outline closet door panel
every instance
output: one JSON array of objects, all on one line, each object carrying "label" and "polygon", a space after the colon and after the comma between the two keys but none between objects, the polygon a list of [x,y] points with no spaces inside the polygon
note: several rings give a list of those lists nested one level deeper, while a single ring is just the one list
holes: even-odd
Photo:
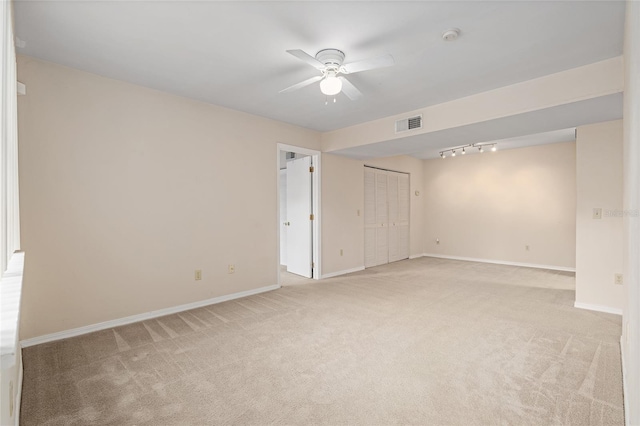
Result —
[{"label": "closet door panel", "polygon": [[383,227],[376,228],[376,265],[385,264],[389,262],[388,231],[388,227],[385,226]]},{"label": "closet door panel", "polygon": [[399,174],[398,181],[398,222],[408,224],[410,215],[410,194],[409,175],[405,174]]},{"label": "closet door panel", "polygon": [[387,174],[385,171],[375,170],[375,196],[376,200],[375,204],[376,212],[376,265],[388,263],[388,207],[387,203],[388,191],[388,183]]},{"label": "closet door panel", "polygon": [[389,262],[394,262],[401,259],[399,250],[398,227],[390,225],[388,229],[388,237],[389,241],[388,244],[389,248],[388,250]]},{"label": "closet door panel", "polygon": [[410,219],[410,176],[407,174],[400,174],[398,184],[398,220],[396,224],[398,240],[398,260],[406,259],[409,258],[410,248],[409,217]]},{"label": "closet door panel", "polygon": [[364,186],[365,190],[364,205],[364,220],[365,226],[375,225],[377,221],[376,220],[376,174],[374,170],[369,168],[365,168],[364,173]]},{"label": "closet door panel", "polygon": [[387,178],[386,172],[382,171],[375,171],[376,179],[376,204],[375,202],[376,210],[376,223],[379,225],[383,225],[388,222],[387,195],[388,191]]},{"label": "closet door panel", "polygon": [[399,173],[387,172],[387,195],[388,215],[388,221],[390,225],[399,220],[399,184]]},{"label": "closet door panel", "polygon": [[400,225],[395,227],[397,236],[398,246],[398,256],[397,260],[409,259],[409,243],[410,245],[409,236],[409,225]]},{"label": "closet door panel", "polygon": [[371,267],[377,265],[376,258],[377,249],[376,238],[376,177],[375,170],[370,168],[364,167],[364,189],[365,187],[364,207],[364,267]]},{"label": "closet door panel", "polygon": [[375,228],[365,228],[365,252],[364,267],[370,267],[375,266],[378,264],[376,259],[377,253],[376,233],[377,229]]},{"label": "closet door panel", "polygon": [[375,169],[365,167],[364,176],[365,195],[364,216],[365,239],[364,256],[365,267],[369,267],[409,258],[409,233],[410,199],[409,174]]}]

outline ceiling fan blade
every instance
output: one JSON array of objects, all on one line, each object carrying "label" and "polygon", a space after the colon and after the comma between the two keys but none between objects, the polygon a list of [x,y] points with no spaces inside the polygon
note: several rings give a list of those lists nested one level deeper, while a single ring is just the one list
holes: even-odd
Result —
[{"label": "ceiling fan blade", "polygon": [[324,77],[322,76],[317,76],[313,77],[296,84],[282,90],[278,93],[285,93],[297,90],[320,80]]},{"label": "ceiling fan blade", "polygon": [[362,93],[348,80],[343,76],[339,76],[338,78],[342,81],[342,91],[348,98],[352,100],[356,100],[362,97]]},{"label": "ceiling fan blade", "polygon": [[374,69],[379,68],[387,67],[395,65],[395,62],[393,56],[387,53],[386,55],[359,61],[347,64],[343,66],[345,73],[350,74]]},{"label": "ceiling fan blade", "polygon": [[321,71],[325,70],[325,64],[324,64],[302,50],[297,49],[295,50],[287,50],[286,52],[292,55]]}]

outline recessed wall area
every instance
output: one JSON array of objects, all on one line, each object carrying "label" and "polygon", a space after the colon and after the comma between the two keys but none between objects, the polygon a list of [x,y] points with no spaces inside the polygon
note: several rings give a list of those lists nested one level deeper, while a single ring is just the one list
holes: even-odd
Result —
[{"label": "recessed wall area", "polygon": [[500,151],[479,154],[424,161],[424,254],[530,265],[571,270],[575,268],[576,180],[576,158],[574,142],[563,143]]}]

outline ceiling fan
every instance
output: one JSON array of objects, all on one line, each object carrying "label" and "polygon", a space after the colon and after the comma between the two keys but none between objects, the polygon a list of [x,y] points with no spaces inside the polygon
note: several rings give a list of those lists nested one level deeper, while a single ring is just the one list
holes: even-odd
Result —
[{"label": "ceiling fan", "polygon": [[384,55],[343,65],[345,55],[340,49],[321,49],[314,57],[301,50],[287,50],[287,52],[315,68],[322,73],[321,75],[313,77],[279,91],[283,93],[294,91],[314,83],[320,81],[320,88],[322,93],[328,96],[332,96],[336,95],[342,91],[350,100],[356,100],[363,95],[344,75],[380,68],[391,66],[395,64],[393,57],[389,54]]}]

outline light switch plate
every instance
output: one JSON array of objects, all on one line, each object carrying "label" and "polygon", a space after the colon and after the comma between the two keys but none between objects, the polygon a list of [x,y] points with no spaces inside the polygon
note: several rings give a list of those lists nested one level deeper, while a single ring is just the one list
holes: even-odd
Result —
[{"label": "light switch plate", "polygon": [[602,219],[602,208],[594,208],[593,211],[593,219]]}]

